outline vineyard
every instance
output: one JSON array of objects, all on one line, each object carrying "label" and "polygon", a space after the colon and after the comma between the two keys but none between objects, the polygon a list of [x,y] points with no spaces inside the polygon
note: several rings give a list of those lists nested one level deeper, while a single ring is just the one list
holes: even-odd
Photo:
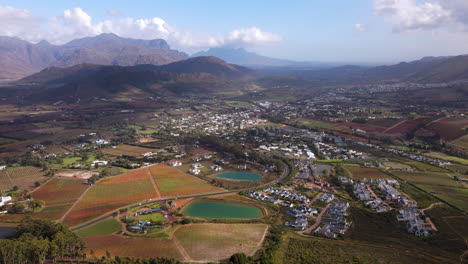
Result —
[{"label": "vineyard", "polygon": [[65,223],[70,226],[78,224],[92,219],[105,213],[111,212],[116,209],[133,203],[152,198],[159,198],[150,179],[150,174],[147,168],[134,170],[128,173],[113,177],[105,178],[92,187],[78,204],[65,219]]},{"label": "vineyard", "polygon": [[24,167],[8,168],[0,171],[0,190],[7,190],[17,186],[22,189],[25,189],[33,186],[35,182],[40,182],[48,179],[44,174],[44,172],[39,168],[33,167]]}]

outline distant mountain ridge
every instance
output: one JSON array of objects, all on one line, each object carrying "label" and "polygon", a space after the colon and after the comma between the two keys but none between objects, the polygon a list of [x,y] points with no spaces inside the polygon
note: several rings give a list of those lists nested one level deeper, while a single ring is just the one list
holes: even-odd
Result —
[{"label": "distant mountain ridge", "polygon": [[450,82],[460,80],[468,80],[468,55],[458,55],[460,56],[440,57],[425,57],[419,60],[408,62],[403,62],[393,65],[389,65],[373,67],[366,67],[350,65],[327,69],[302,71],[297,71],[291,75],[310,80],[339,83],[362,83],[385,82],[403,82],[426,83],[437,83]]},{"label": "distant mountain ridge", "polygon": [[242,48],[217,47],[219,48],[211,48],[206,51],[197,52],[190,57],[209,56],[214,56],[222,59],[230,63],[250,67],[256,68],[273,67],[306,67],[321,66],[325,65],[324,63],[312,62],[301,62],[289,60],[272,58],[260,55],[254,52],[250,52]]},{"label": "distant mountain ridge", "polygon": [[[120,96],[134,96],[146,98],[156,95],[186,93],[200,93],[205,94],[221,91],[228,88],[238,89],[237,83],[250,80],[256,77],[256,72],[250,69],[241,66],[230,64],[216,57],[197,57],[158,66],[154,65],[118,66],[111,66],[87,64],[76,65],[68,68],[54,67],[49,67],[37,73],[22,79],[17,83],[28,84],[38,84],[31,94],[27,99],[31,101],[39,101],[62,100],[71,101],[79,99],[83,100],[98,97],[114,98]],[[45,88],[48,84],[51,88]]]},{"label": "distant mountain ridge", "polygon": [[165,40],[160,39],[148,40],[143,40],[124,38],[110,33],[108,34],[103,34],[93,37],[89,37],[73,40],[61,46],[53,45],[45,41],[34,44],[28,42],[17,38],[9,37],[0,37],[0,65],[2,65],[0,72],[0,79],[17,79],[38,72],[47,67],[57,66],[58,67],[68,67],[80,64],[115,65],[122,66],[130,66],[144,64],[162,65],[188,58],[187,54],[171,49]]}]

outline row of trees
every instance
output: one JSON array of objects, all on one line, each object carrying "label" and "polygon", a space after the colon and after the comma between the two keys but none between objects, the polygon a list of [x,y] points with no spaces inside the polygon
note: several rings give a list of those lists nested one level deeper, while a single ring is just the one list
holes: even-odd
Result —
[{"label": "row of trees", "polygon": [[79,239],[79,237],[65,226],[61,224],[46,220],[33,219],[29,216],[24,218],[17,228],[14,238],[10,239],[0,239],[0,264],[42,264],[49,260],[54,261],[58,259],[69,258],[84,258],[85,243]]}]

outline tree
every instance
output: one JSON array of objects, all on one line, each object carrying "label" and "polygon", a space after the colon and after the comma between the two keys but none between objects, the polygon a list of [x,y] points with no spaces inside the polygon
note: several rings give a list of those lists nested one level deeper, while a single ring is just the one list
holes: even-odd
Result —
[{"label": "tree", "polygon": [[243,253],[237,253],[233,255],[230,258],[229,262],[232,264],[246,264],[248,260],[247,256]]},{"label": "tree", "polygon": [[29,202],[29,207],[35,211],[36,210],[42,208],[43,204],[44,206],[44,201],[40,200],[33,200]]}]

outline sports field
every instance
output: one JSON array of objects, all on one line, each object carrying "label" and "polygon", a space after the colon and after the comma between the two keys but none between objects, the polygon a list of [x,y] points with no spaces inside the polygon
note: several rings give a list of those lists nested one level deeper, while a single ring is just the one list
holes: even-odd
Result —
[{"label": "sports field", "polygon": [[412,172],[392,171],[392,173],[405,180],[415,185],[439,198],[452,204],[463,210],[468,211],[468,187],[465,185],[454,180],[453,178],[455,174],[446,173],[428,172]]},{"label": "sports field", "polygon": [[377,169],[373,168],[365,168],[353,166],[344,166],[345,169],[349,171],[352,175],[352,178],[357,180],[358,179],[391,179],[391,177]]},{"label": "sports field", "polygon": [[155,180],[162,197],[175,197],[179,196],[192,195],[224,191],[224,189],[219,188],[211,186],[209,183],[194,176],[187,174],[176,169],[163,164],[159,164],[151,167],[149,169],[153,178]]},{"label": "sports field", "polygon": [[208,223],[204,224],[195,224],[182,226],[173,234],[193,260],[202,261],[208,261],[223,260],[228,258],[235,253],[244,253],[247,255],[253,255],[260,247],[267,230],[268,226],[264,224],[215,224]]},{"label": "sports field", "polygon": [[110,212],[118,208],[137,202],[153,198],[159,198],[158,194],[150,179],[150,174],[148,168],[142,168],[120,175],[103,179],[93,186],[91,188],[83,198],[65,219],[65,224],[72,226],[89,220],[105,213]]}]

